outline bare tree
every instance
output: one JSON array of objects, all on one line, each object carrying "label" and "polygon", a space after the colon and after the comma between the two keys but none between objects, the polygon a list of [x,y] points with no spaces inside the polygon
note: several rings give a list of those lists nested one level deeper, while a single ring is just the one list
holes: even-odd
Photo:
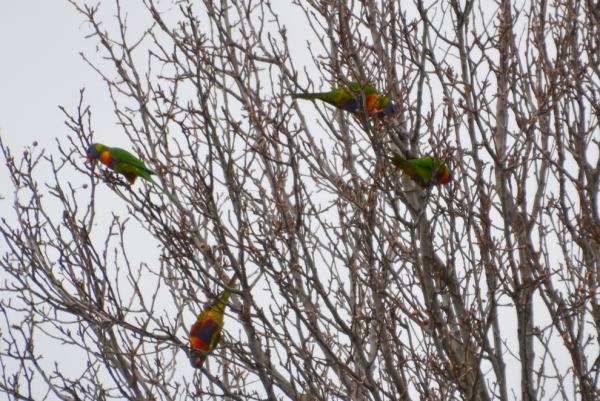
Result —
[{"label": "bare tree", "polygon": [[[126,6],[119,1],[108,6],[112,29],[104,28],[99,7],[71,0],[85,20],[106,62],[90,62],[108,86],[119,122],[118,135],[128,137],[132,150],[157,172],[170,197],[143,182],[132,186],[99,166],[87,166],[82,158],[89,144],[109,137],[96,134],[85,96],[77,109],[64,109],[71,135],[59,138],[58,150],[28,149],[22,158],[1,145],[13,185],[13,208],[4,210],[1,229],[7,250],[0,262],[3,270],[1,311],[3,316],[0,389],[12,399],[184,399],[403,400],[600,400],[600,311],[598,299],[600,244],[599,182],[600,4],[592,2],[380,1],[142,1],[147,13],[134,18],[148,23],[143,33],[128,30]],[[205,303],[212,303],[234,274],[240,278],[227,310],[221,343],[200,371],[187,363],[188,330]],[[372,85],[397,104],[397,118],[385,121],[359,112],[355,117],[324,103],[291,100],[290,93],[324,91],[354,82]],[[454,180],[448,185],[422,190],[388,161],[393,150],[408,158],[439,157],[452,167]],[[35,178],[39,169],[52,169],[55,181],[41,183]]]}]

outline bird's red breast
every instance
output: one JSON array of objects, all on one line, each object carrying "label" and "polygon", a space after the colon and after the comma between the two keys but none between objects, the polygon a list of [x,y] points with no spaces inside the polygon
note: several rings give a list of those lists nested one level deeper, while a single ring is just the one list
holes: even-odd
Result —
[{"label": "bird's red breast", "polygon": [[436,185],[442,185],[446,184],[451,181],[452,176],[449,168],[445,167],[446,168],[440,168],[436,175]]},{"label": "bird's red breast", "polygon": [[109,152],[108,150],[101,153],[100,152],[99,160],[106,166],[112,169],[114,169],[114,160],[112,156],[110,154],[110,150]]},{"label": "bird's red breast", "polygon": [[210,344],[212,340],[213,335],[219,327],[218,323],[211,319],[207,319],[202,322],[198,322],[194,324],[190,330],[189,338],[192,348],[206,352],[210,351]]},{"label": "bird's red breast", "polygon": [[370,113],[374,111],[377,111],[381,109],[380,105],[378,101],[379,95],[377,94],[367,94],[366,96],[365,94],[366,106],[366,110]]},{"label": "bird's red breast", "polygon": [[193,349],[189,354],[191,366],[197,369],[200,369],[207,355],[211,350],[211,344],[213,337],[220,326],[216,321],[210,318],[208,318],[198,322],[197,322],[191,327],[189,335],[189,340]]}]

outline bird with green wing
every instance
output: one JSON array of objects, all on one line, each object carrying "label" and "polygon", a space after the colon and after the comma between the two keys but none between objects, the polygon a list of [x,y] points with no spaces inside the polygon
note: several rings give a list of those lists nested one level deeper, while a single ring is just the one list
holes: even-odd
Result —
[{"label": "bird with green wing", "polygon": [[141,177],[153,184],[165,194],[170,195],[150,176],[157,174],[144,165],[144,163],[129,152],[123,149],[114,147],[108,147],[99,143],[94,143],[88,147],[86,154],[88,163],[97,160],[113,171],[116,174],[122,174],[130,184],[134,184],[137,177]]},{"label": "bird with green wing", "polygon": [[408,160],[402,157],[397,152],[392,152],[393,156],[388,158],[395,166],[401,170],[422,189],[428,188],[432,186],[444,185],[450,182],[452,178],[452,174],[448,166],[438,159],[429,157]]},{"label": "bird with green wing", "polygon": [[[357,82],[350,82],[349,88],[343,87],[335,89],[329,92],[313,93],[295,93],[291,95],[293,99],[299,99],[320,100],[332,105],[342,110],[350,112],[355,116],[359,114],[359,106],[357,98],[357,94],[361,89],[361,85]],[[394,118],[396,114],[396,107],[390,98],[379,95],[375,88],[370,85],[365,85],[362,89],[366,103],[365,105],[368,116],[375,114],[383,118]]]},{"label": "bird with green wing", "polygon": [[[221,338],[221,333],[224,323],[224,314],[230,295],[230,290],[225,290],[220,296],[216,305],[205,308],[198,316],[196,321],[192,326],[189,333],[189,339],[192,349],[189,355],[191,366],[199,370],[207,356],[215,349]],[[234,288],[237,278],[235,275],[228,283],[228,288]]]}]

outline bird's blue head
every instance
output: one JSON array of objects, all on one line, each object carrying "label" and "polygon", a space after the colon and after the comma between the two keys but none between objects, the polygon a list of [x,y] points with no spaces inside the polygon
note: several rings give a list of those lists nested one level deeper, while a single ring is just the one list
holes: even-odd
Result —
[{"label": "bird's blue head", "polygon": [[386,118],[391,119],[395,118],[397,111],[395,104],[391,101],[389,104],[382,109],[381,113],[383,118]]},{"label": "bird's blue head", "polygon": [[86,152],[86,162],[90,162],[93,160],[98,160],[101,154],[104,150],[102,149],[106,148],[104,145],[97,143],[93,144],[91,144],[88,148]]}]

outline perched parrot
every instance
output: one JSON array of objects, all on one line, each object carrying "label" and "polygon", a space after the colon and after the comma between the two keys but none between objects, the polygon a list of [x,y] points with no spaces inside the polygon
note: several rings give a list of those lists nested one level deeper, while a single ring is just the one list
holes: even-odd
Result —
[{"label": "perched parrot", "polygon": [[430,157],[425,157],[417,159],[406,160],[394,151],[393,153],[393,157],[389,158],[394,165],[405,172],[419,187],[423,189],[435,185],[444,185],[451,181],[452,175],[448,166],[438,159],[433,159]]},{"label": "perched parrot", "polygon": [[128,151],[116,147],[110,148],[102,144],[97,143],[89,146],[87,150],[87,161],[89,164],[93,160],[98,160],[117,174],[123,174],[129,183],[133,184],[137,177],[141,177],[150,182],[160,189],[163,193],[168,194],[161,186],[152,179],[151,175],[157,174],[144,165],[141,161]]},{"label": "perched parrot", "polygon": [[[224,322],[224,312],[230,296],[230,291],[226,290],[221,295],[218,303],[214,306],[205,308],[198,316],[196,322],[190,329],[189,338],[191,345],[193,349],[190,354],[190,363],[195,369],[200,369],[206,357],[211,351],[215,349],[220,339],[222,329]],[[233,288],[235,285],[237,277],[235,276],[228,282],[228,287]]]},{"label": "perched parrot", "polygon": [[[305,94],[297,93],[290,95],[295,99],[316,99],[321,100],[343,110],[347,111],[358,116],[358,102],[356,98],[355,93],[360,90],[361,86],[358,82],[352,82],[349,84],[351,91],[344,87],[335,89],[329,92],[317,93],[311,93]],[[366,102],[366,108],[369,115],[375,113],[384,118],[391,118],[395,117],[396,109],[390,98],[381,96],[378,93],[371,85],[365,85],[363,91]]]}]

